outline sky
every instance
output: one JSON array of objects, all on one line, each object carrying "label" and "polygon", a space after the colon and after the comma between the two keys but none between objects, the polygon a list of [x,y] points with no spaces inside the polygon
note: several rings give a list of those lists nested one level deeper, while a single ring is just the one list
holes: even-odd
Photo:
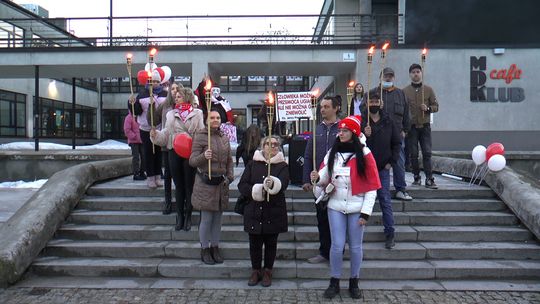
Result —
[{"label": "sky", "polygon": [[[182,0],[163,0],[143,1],[113,0],[113,17],[142,16],[146,17],[161,16],[253,15],[319,15],[324,0],[267,0],[263,1],[255,0],[210,0],[204,1]],[[231,18],[211,19],[192,19],[185,18],[165,21],[157,19],[119,20],[113,23],[114,36],[132,36],[200,35],[239,35],[260,34],[285,30],[291,34],[312,34],[317,19],[296,18],[268,18],[246,19]],[[48,10],[50,18],[63,17],[109,17],[110,0],[14,0],[16,4],[30,3],[39,5]],[[67,26],[69,31],[80,37],[108,36],[108,22],[104,20],[92,20],[90,21],[70,21]],[[149,10],[148,6],[149,2],[153,4]]]}]

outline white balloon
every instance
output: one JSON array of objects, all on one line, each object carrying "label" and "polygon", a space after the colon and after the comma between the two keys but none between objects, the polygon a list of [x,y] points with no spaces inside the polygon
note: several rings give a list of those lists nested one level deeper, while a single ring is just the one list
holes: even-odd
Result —
[{"label": "white balloon", "polygon": [[476,165],[480,165],[484,163],[486,160],[486,147],[482,145],[476,145],[472,151],[472,158],[473,160]]},{"label": "white balloon", "polygon": [[170,67],[166,66],[162,66],[161,68],[164,72],[164,80],[163,78],[162,83],[168,81],[171,77],[172,73],[172,69],[171,71]]},{"label": "white balloon", "polygon": [[506,160],[504,156],[502,155],[493,155],[488,161],[488,166],[491,171],[496,172],[503,170],[506,164]]},{"label": "white balloon", "polygon": [[153,62],[150,69],[150,63],[146,63],[145,68],[146,71],[150,71],[155,69],[156,67],[157,69],[157,65],[154,63]]}]

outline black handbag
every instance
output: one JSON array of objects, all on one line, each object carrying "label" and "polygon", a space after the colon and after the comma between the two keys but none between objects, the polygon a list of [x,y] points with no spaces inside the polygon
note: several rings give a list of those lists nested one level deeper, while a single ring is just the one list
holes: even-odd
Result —
[{"label": "black handbag", "polygon": [[208,185],[220,185],[225,179],[225,177],[223,175],[219,176],[212,176],[210,180],[208,173],[197,170],[197,175],[198,173],[204,183]]},{"label": "black handbag", "polygon": [[244,214],[244,209],[248,202],[247,198],[243,195],[240,195],[237,200],[236,203],[234,210],[235,213],[242,215]]}]

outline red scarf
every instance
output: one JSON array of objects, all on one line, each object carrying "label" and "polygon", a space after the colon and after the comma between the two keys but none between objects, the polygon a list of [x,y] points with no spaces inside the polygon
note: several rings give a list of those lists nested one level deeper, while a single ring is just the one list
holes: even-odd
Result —
[{"label": "red scarf", "polygon": [[186,121],[188,116],[193,110],[193,106],[189,103],[181,103],[174,106],[177,112],[184,123]]},{"label": "red scarf", "polygon": [[[356,195],[361,193],[365,193],[373,190],[377,190],[381,188],[380,180],[376,163],[371,151],[368,154],[364,155],[365,167],[365,174],[361,175],[357,173],[356,157],[352,157],[348,162],[346,166],[350,168],[351,188],[352,195]],[[323,161],[322,167],[327,166]]]}]

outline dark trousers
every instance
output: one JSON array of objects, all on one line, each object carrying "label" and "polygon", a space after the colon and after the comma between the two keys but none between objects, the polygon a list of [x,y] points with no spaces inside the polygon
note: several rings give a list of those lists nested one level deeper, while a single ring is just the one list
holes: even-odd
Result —
[{"label": "dark trousers", "polygon": [[143,143],[143,154],[145,161],[145,166],[148,177],[159,175],[161,175],[161,150],[160,146],[154,145],[154,151],[152,147],[153,145],[150,139],[150,132],[145,132],[147,131],[140,130],[141,139]]},{"label": "dark trousers", "polygon": [[169,153],[173,150],[169,150],[167,151],[162,151],[162,157],[164,169],[164,184],[165,202],[169,203],[170,201],[171,203],[172,195],[172,179],[170,167],[169,162]]},{"label": "dark trousers", "polygon": [[392,206],[390,191],[390,174],[388,169],[383,169],[379,171],[379,176],[381,184],[381,188],[377,190],[377,195],[382,213],[382,217],[384,229],[384,233],[386,237],[394,237],[394,220]]},{"label": "dark trousers", "polygon": [[133,175],[143,175],[141,174],[145,172],[144,166],[144,162],[143,149],[142,144],[138,143],[133,143],[129,144],[130,148],[131,148],[132,160],[132,169]]},{"label": "dark trousers", "polygon": [[252,267],[254,269],[262,269],[263,251],[263,244],[264,246],[264,268],[272,269],[276,257],[277,249],[277,244],[278,234],[249,234],[249,238],[250,256]]},{"label": "dark trousers", "polygon": [[192,209],[191,198],[193,190],[195,174],[195,169],[189,166],[189,159],[182,158],[172,150],[169,150],[168,157],[169,155],[169,162],[170,172],[176,188],[175,195],[178,213],[179,215],[183,215],[185,210],[186,213],[191,213]]},{"label": "dark trousers", "polygon": [[411,163],[412,167],[412,171],[414,175],[419,175],[420,170],[419,167],[419,161],[418,159],[419,155],[418,144],[420,144],[422,155],[423,168],[427,179],[432,178],[432,166],[431,162],[432,150],[431,129],[429,124],[425,124],[423,128],[417,128],[413,125],[408,135]]},{"label": "dark trousers", "polygon": [[317,222],[317,226],[319,234],[319,240],[320,244],[319,251],[320,255],[327,259],[329,259],[331,244],[331,238],[329,222],[328,217],[328,212],[327,208],[322,208],[322,204],[317,204],[316,207]]}]

